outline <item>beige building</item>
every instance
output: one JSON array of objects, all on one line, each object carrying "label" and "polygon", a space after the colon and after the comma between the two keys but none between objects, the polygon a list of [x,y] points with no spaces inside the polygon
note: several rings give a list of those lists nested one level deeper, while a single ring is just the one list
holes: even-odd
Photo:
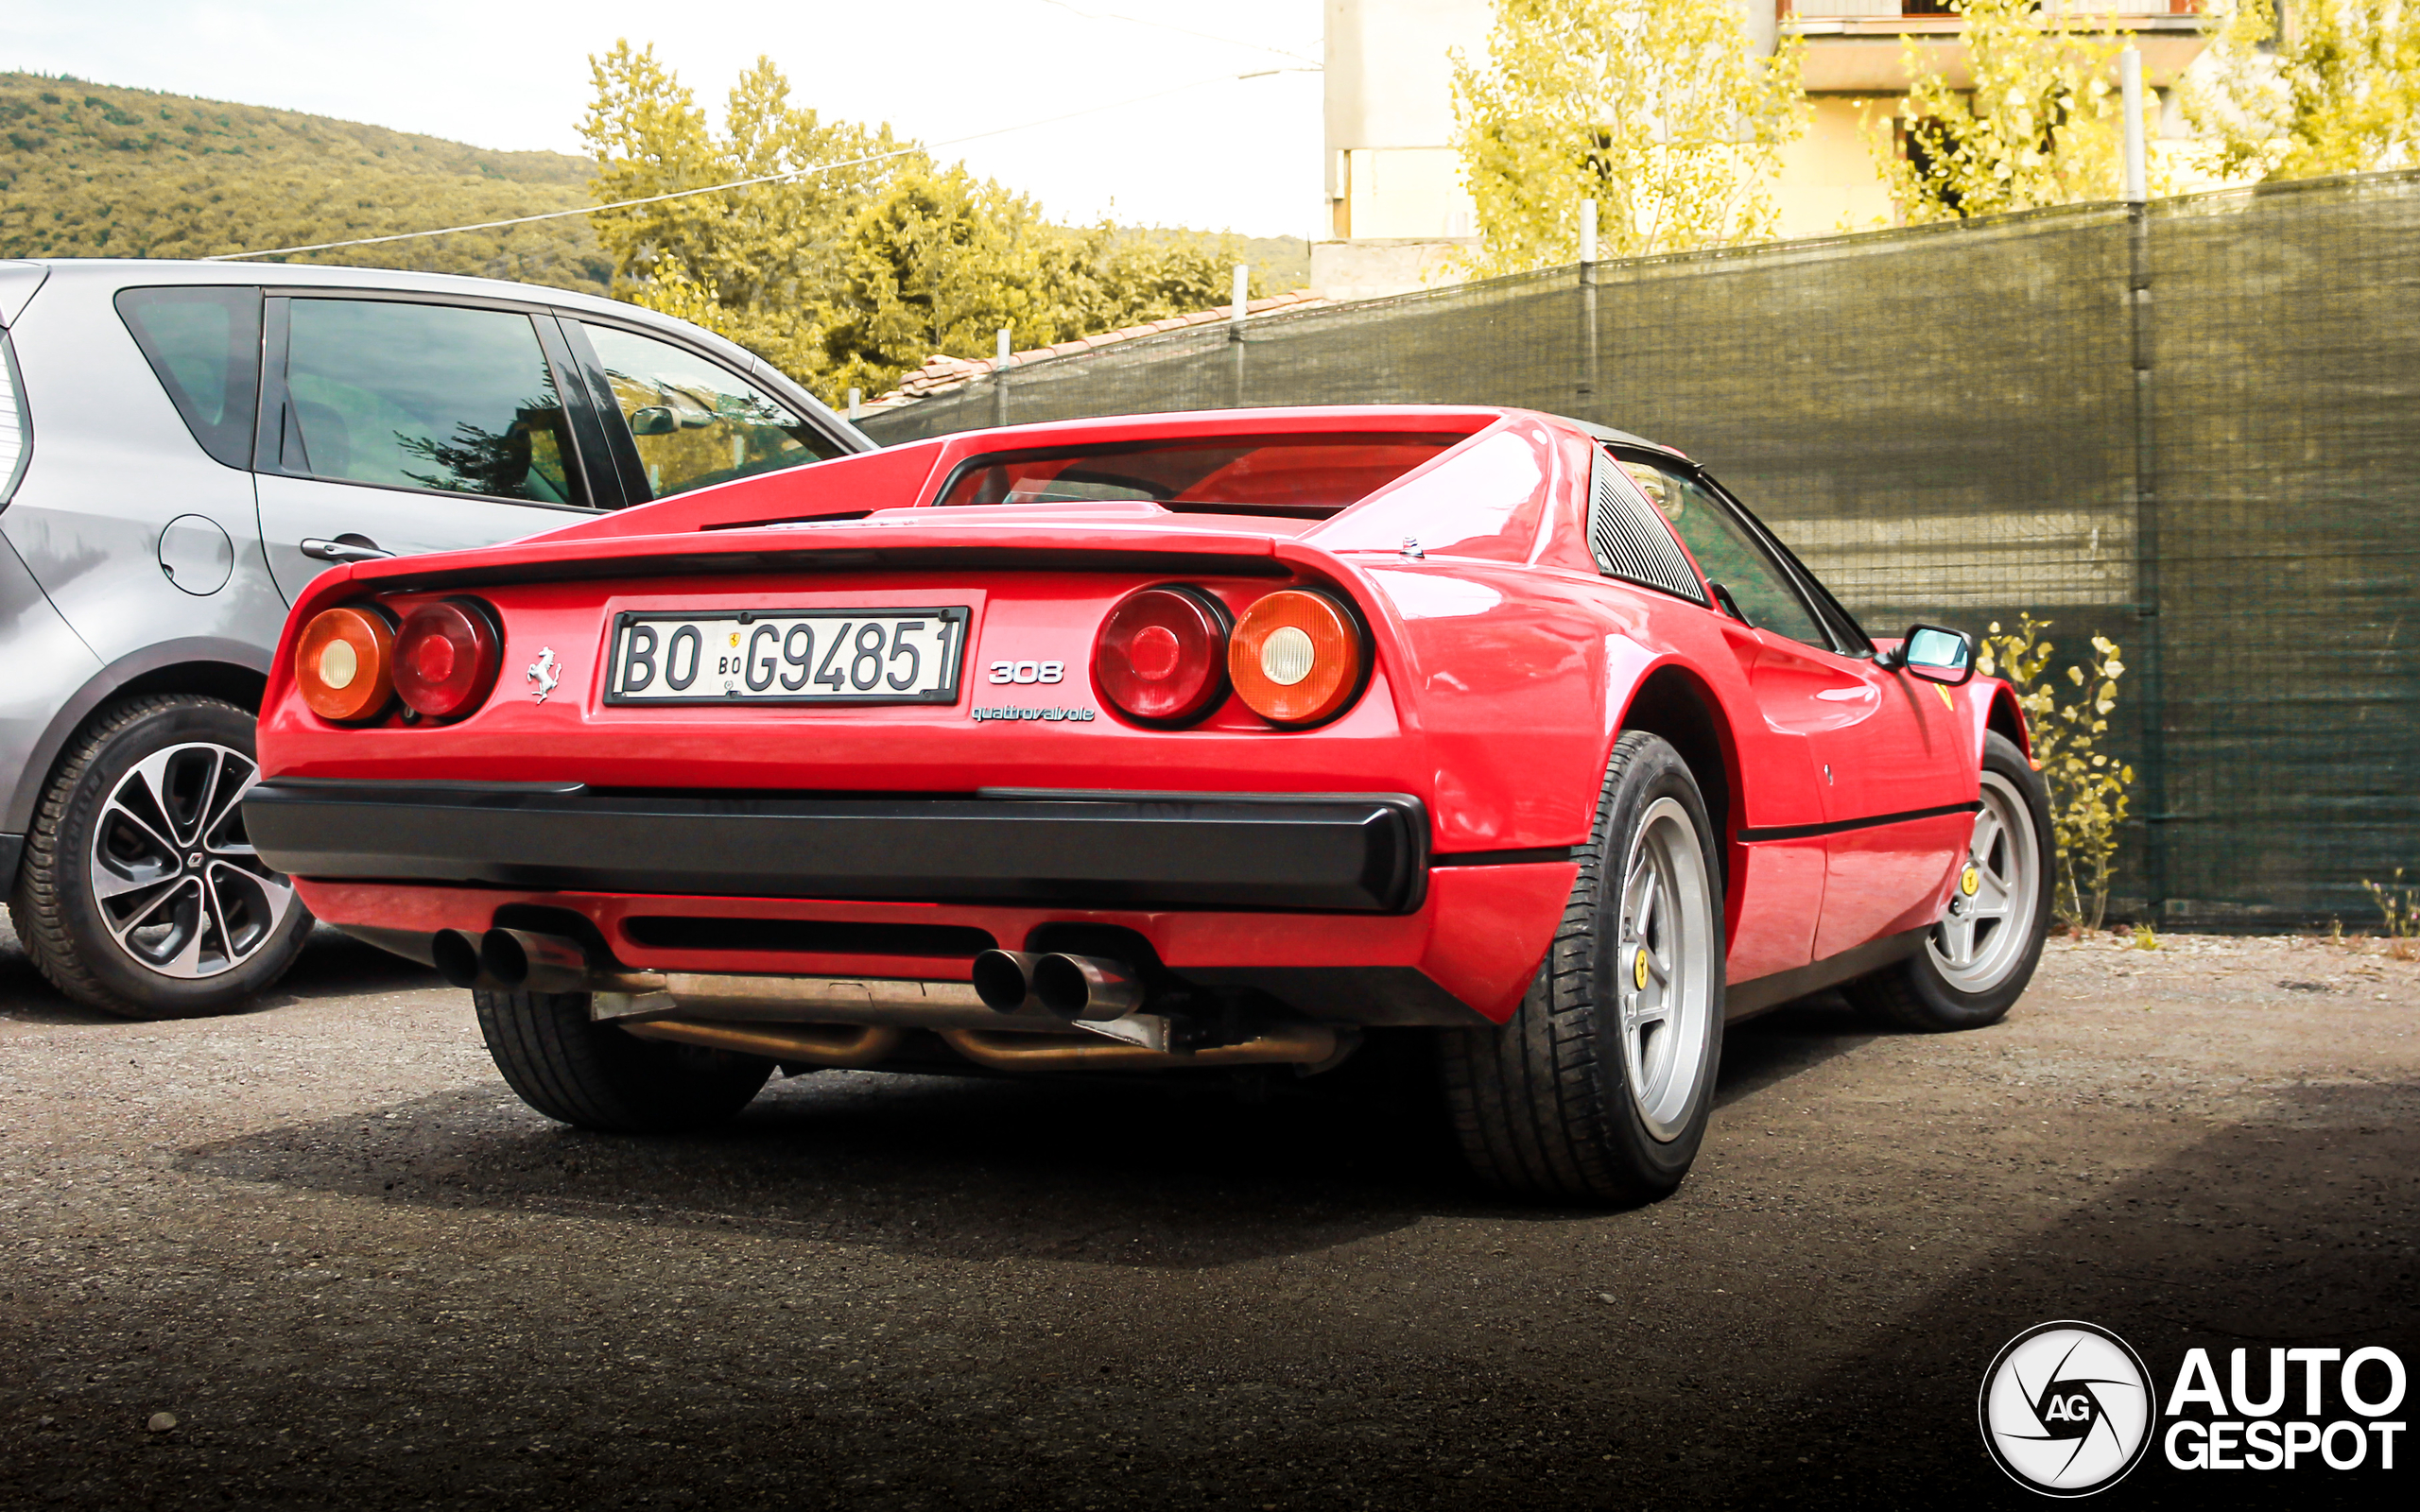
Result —
[{"label": "beige building", "polygon": [[[1361,298],[1407,291],[1443,280],[1475,233],[1473,212],[1451,144],[1450,50],[1484,59],[1492,0],[1325,0],[1325,165],[1329,240],[1313,244],[1311,287],[1329,298]],[[1740,0],[1753,43],[1769,54],[1784,35],[1804,39],[1802,80],[1811,107],[1805,133],[1786,149],[1778,192],[1785,237],[1809,236],[1890,224],[1893,215],[1860,126],[1861,116],[1886,120],[1908,83],[1902,45],[1910,41],[1933,55],[1953,86],[1966,81],[1961,22],[1942,0]],[[2146,82],[2164,94],[2204,47],[2202,0],[2095,0],[2093,10],[2112,12],[2144,56]]]}]

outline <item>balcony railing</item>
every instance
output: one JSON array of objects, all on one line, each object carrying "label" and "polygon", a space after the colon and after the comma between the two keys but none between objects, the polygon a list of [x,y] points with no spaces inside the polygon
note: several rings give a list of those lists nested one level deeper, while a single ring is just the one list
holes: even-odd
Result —
[{"label": "balcony railing", "polygon": [[[1884,19],[1954,17],[1954,13],[1947,0],[1779,0],[1779,14],[1786,18],[1811,19],[1866,18]],[[2077,17],[2196,15],[2204,12],[2206,0],[2077,0],[2067,8]]]}]

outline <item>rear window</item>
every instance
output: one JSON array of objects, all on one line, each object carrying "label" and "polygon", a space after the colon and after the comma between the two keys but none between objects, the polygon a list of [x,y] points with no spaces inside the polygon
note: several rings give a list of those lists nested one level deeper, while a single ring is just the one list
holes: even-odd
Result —
[{"label": "rear window", "polygon": [[0,330],[0,506],[6,506],[22,475],[28,450],[30,428],[22,400],[13,352],[5,330]]},{"label": "rear window", "polygon": [[1237,436],[1061,448],[980,456],[961,465],[942,492],[940,506],[1149,501],[1177,512],[1258,514],[1324,519],[1468,438],[1461,433],[1392,433]]},{"label": "rear window", "polygon": [[262,292],[254,287],[190,286],[125,289],[115,297],[116,308],[197,441],[217,461],[234,468],[251,467],[260,365]]}]

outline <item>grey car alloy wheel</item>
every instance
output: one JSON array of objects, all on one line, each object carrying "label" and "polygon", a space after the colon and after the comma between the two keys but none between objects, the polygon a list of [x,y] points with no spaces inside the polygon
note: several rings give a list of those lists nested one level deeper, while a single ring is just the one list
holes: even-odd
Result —
[{"label": "grey car alloy wheel", "polygon": [[188,742],[155,751],[127,771],[103,803],[92,831],[89,862],[92,894],[110,937],[136,965],[163,976],[191,981],[237,970],[273,940],[297,902],[289,881],[265,865],[245,837],[238,804],[259,775],[250,757],[214,742]]}]

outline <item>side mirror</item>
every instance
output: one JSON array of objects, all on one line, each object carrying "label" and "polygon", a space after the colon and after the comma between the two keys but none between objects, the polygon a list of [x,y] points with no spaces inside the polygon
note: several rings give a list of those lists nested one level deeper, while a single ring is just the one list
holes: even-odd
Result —
[{"label": "side mirror", "polygon": [[1962,685],[1973,677],[1975,645],[1971,637],[1961,631],[1919,623],[1910,627],[1891,665],[1918,678],[1951,687]]},{"label": "side mirror", "polygon": [[627,419],[632,436],[644,437],[660,436],[673,434],[678,428],[678,421],[672,409],[666,406],[647,406],[633,410]]}]

